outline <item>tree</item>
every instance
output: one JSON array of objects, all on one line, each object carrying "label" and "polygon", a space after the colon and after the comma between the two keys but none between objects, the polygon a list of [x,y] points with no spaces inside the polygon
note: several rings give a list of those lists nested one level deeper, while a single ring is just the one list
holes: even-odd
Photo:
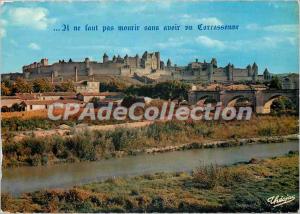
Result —
[{"label": "tree", "polygon": [[100,91],[108,91],[115,92],[122,91],[126,89],[126,84],[122,82],[116,80],[112,80],[108,82],[104,82],[100,84]]},{"label": "tree", "polygon": [[10,112],[10,108],[6,106],[4,106],[1,108],[1,112]]},{"label": "tree", "polygon": [[3,96],[7,96],[11,94],[11,92],[10,88],[9,88],[3,83],[1,83],[1,95]]},{"label": "tree", "polygon": [[68,82],[64,82],[59,85],[55,85],[55,91],[60,92],[74,92],[75,90],[74,85],[72,81],[66,81]]},{"label": "tree", "polygon": [[296,110],[296,105],[289,99],[285,97],[279,97],[278,99],[274,100],[271,106],[271,108],[272,112],[277,113],[281,113],[292,112]]},{"label": "tree", "polygon": [[274,76],[270,82],[270,86],[269,87],[273,89],[281,89],[282,87],[280,79],[279,80],[278,76]]},{"label": "tree", "polygon": [[18,93],[28,93],[32,92],[32,84],[24,79],[22,78],[17,78],[15,82],[13,83],[12,88],[12,92],[13,94]]},{"label": "tree", "polygon": [[49,92],[53,91],[53,89],[52,84],[48,81],[44,79],[37,79],[33,81],[33,91],[36,92]]},{"label": "tree", "polygon": [[11,108],[11,109],[13,112],[20,111],[24,111],[25,109],[24,105],[22,104],[14,103]]},{"label": "tree", "polygon": [[164,82],[153,85],[133,86],[132,86],[126,89],[125,92],[126,94],[130,95],[147,96],[152,98],[171,99],[171,100],[176,99],[182,100],[188,98],[188,92],[190,88],[190,85],[177,81],[167,81],[169,82]]}]

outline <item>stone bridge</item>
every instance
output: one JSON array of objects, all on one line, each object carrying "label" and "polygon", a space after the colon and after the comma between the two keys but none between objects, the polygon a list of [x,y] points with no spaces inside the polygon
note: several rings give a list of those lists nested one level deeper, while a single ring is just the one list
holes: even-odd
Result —
[{"label": "stone bridge", "polygon": [[236,104],[239,99],[246,99],[253,107],[256,113],[266,114],[270,112],[270,108],[273,101],[280,97],[286,97],[296,104],[298,111],[299,105],[299,89],[292,89],[274,90],[268,89],[270,90],[218,90],[212,91],[200,90],[190,91],[189,93],[188,100],[191,105],[197,104],[201,105],[205,103],[205,102],[209,100],[213,100],[217,102],[222,102],[223,107],[232,106]]}]

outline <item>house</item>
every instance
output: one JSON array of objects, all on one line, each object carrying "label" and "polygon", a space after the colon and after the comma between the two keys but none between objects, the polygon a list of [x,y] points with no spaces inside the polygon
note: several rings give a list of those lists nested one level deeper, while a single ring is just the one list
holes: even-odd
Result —
[{"label": "house", "polygon": [[16,97],[17,97],[22,100],[31,100],[38,99],[38,94],[36,93],[16,93]]},{"label": "house", "polygon": [[113,92],[91,93],[84,92],[82,93],[77,94],[77,99],[82,101],[85,102],[90,102],[93,97],[100,99],[98,100],[108,99],[115,100],[119,100],[123,99],[125,95],[123,93],[117,92]]},{"label": "house", "polygon": [[74,84],[74,85],[76,93],[99,93],[100,89],[100,82],[83,81],[75,83]]},{"label": "house", "polygon": [[91,99],[95,97],[96,98],[101,99],[99,100],[105,99],[105,96],[98,92],[99,93],[90,93],[84,92],[82,93],[78,93],[77,95],[77,99],[82,101],[86,103],[91,101]]},{"label": "house", "polygon": [[68,99],[75,99],[76,97],[76,93],[74,92],[46,92],[42,93],[39,93],[37,97],[40,100],[51,100]]},{"label": "house", "polygon": [[84,103],[75,99],[70,99],[68,100],[26,100],[22,102],[21,101],[21,105],[25,106],[25,111],[29,111],[40,110],[48,109],[49,106],[55,103],[63,103],[61,104],[75,103],[80,104],[81,107],[85,106],[84,105]]}]

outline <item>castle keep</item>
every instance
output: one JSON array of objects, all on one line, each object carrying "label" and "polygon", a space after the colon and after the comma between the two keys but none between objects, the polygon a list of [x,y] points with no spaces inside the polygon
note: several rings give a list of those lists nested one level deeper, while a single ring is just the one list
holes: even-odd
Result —
[{"label": "castle keep", "polygon": [[134,56],[114,56],[110,59],[108,55],[105,53],[102,58],[102,62],[92,61],[88,58],[81,62],[76,62],[71,59],[67,61],[61,60],[58,62],[52,64],[48,64],[48,59],[43,59],[39,62],[35,62],[29,65],[23,66],[23,74],[26,79],[47,78],[53,82],[72,80],[76,82],[82,80],[100,80],[103,75],[134,77],[144,78],[155,81],[176,80],[211,82],[231,82],[250,81],[267,80],[271,79],[271,75],[267,69],[264,71],[264,75],[258,75],[258,66],[254,63],[244,68],[235,68],[233,64],[229,64],[224,67],[218,67],[216,58],[214,58],[209,62],[199,62],[197,58],[196,61],[190,63],[186,66],[182,66],[172,65],[171,59],[168,59],[166,65],[160,58],[160,52],[148,53],[147,51],[140,57],[138,54]]}]

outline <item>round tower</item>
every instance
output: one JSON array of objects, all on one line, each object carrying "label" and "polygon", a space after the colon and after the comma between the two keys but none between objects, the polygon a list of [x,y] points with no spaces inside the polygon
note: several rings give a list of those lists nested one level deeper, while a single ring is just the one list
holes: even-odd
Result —
[{"label": "round tower", "polygon": [[167,66],[168,68],[172,66],[171,60],[169,58],[167,61]]},{"label": "round tower", "polygon": [[227,73],[227,80],[229,81],[233,81],[233,70],[234,66],[232,64],[228,63],[227,67],[226,65]]},{"label": "round tower", "polygon": [[271,79],[271,75],[267,68],[266,68],[263,73],[264,79],[265,80],[270,80]]},{"label": "round tower", "polygon": [[109,60],[109,58],[107,54],[105,53],[104,52],[103,59],[103,63],[107,63]]},{"label": "round tower", "polygon": [[212,58],[211,63],[213,66],[213,67],[217,68],[217,62],[216,58]]},{"label": "round tower", "polygon": [[252,75],[252,69],[250,63],[246,68],[248,72],[248,77],[251,77]]},{"label": "round tower", "polygon": [[252,71],[253,73],[252,80],[255,81],[257,80],[258,71],[258,67],[256,63],[254,62],[252,66]]},{"label": "round tower", "polygon": [[208,81],[211,82],[213,81],[213,77],[212,79],[213,75],[213,64],[209,63],[207,67],[208,69]]}]

